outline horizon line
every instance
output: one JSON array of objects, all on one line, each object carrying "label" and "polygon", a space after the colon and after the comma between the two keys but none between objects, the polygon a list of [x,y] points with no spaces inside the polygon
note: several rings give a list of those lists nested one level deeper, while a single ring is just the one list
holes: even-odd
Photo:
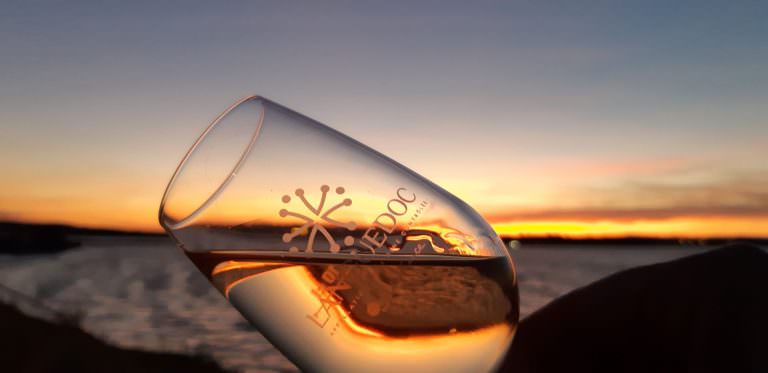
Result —
[{"label": "horizon line", "polygon": [[[648,240],[671,241],[706,241],[739,240],[768,240],[768,236],[752,235],[714,236],[684,236],[657,234],[576,234],[572,234],[553,232],[508,234],[496,232],[498,236],[503,240],[547,239],[556,240],[586,241],[595,240]],[[161,228],[156,230],[128,229],[82,225],[75,225],[57,222],[33,222],[6,220],[0,220],[0,225],[7,224],[34,227],[55,227],[67,229],[87,231],[121,235],[141,235],[164,236],[168,234]],[[290,227],[287,225],[264,225],[273,228]]]}]

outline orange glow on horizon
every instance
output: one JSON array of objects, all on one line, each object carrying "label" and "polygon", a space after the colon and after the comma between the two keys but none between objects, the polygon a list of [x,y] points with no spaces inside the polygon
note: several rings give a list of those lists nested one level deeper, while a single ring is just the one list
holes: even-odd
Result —
[{"label": "orange glow on horizon", "polygon": [[[525,236],[564,236],[578,238],[599,238],[632,236],[696,238],[737,237],[768,238],[768,214],[757,214],[753,216],[742,216],[725,214],[701,216],[678,216],[654,218],[633,218],[630,214],[621,218],[599,218],[599,216],[547,217],[545,213],[524,220],[508,221],[501,215],[494,219],[495,213],[504,212],[504,207],[487,207],[482,213],[489,217],[489,222],[500,236],[516,237]],[[133,193],[123,190],[79,195],[75,197],[64,195],[53,197],[20,197],[22,187],[16,188],[16,196],[0,195],[0,221],[12,221],[39,224],[61,224],[87,228],[159,233],[163,231],[157,219],[159,199],[153,187],[136,188]],[[381,207],[374,201],[356,201],[356,206],[377,211]],[[356,220],[357,215],[348,217]]]},{"label": "orange glow on horizon", "polygon": [[[566,220],[552,220],[540,219],[528,221],[499,222],[494,220],[490,222],[495,231],[503,237],[544,236],[560,236],[576,238],[610,238],[632,236],[671,238],[696,238],[739,237],[768,238],[768,217],[707,216],[709,217],[684,217],[664,219],[631,220],[627,221],[610,220],[596,221],[592,216],[588,219],[570,218]],[[119,214],[97,211],[81,211],[73,210],[63,214],[31,213],[0,220],[37,224],[61,224],[87,228],[145,232],[162,234],[163,230],[157,221],[154,213],[143,211],[136,211],[132,214],[123,213]]]},{"label": "orange glow on horizon", "polygon": [[581,221],[577,220],[553,221],[535,221],[500,223],[492,224],[494,229],[500,236],[507,237],[542,236],[560,236],[574,238],[608,238],[633,237],[680,238],[750,237],[757,238],[768,236],[768,218],[744,218],[723,216],[725,217],[685,217],[669,219],[626,221]]}]

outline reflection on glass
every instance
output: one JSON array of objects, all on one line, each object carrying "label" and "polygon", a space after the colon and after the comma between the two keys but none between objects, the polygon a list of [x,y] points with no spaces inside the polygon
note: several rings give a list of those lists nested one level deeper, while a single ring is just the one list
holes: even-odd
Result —
[{"label": "reflection on glass", "polygon": [[518,297],[514,268],[505,247],[487,223],[470,207],[446,191],[389,158],[320,123],[256,95],[239,101],[214,121],[187,153],[168,185],[160,207],[160,223],[215,287],[267,338],[305,372],[389,372],[393,371],[492,372],[512,340],[518,319]]}]

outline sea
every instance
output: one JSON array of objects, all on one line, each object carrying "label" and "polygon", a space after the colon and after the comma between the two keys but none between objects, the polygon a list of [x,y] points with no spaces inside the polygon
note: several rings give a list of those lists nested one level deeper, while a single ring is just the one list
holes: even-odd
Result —
[{"label": "sea", "polygon": [[[77,320],[83,329],[100,338],[118,346],[155,351],[209,355],[224,367],[243,372],[299,372],[272,345],[241,317],[196,269],[170,239],[159,237],[124,237],[90,236],[82,238],[80,247],[56,254],[21,256],[0,255],[0,295],[3,301],[18,303],[20,309],[37,317],[48,318],[66,315]],[[522,317],[530,314],[557,297],[611,274],[628,268],[671,260],[708,250],[697,246],[610,247],[590,248],[563,245],[523,246],[510,252],[517,267]]]}]

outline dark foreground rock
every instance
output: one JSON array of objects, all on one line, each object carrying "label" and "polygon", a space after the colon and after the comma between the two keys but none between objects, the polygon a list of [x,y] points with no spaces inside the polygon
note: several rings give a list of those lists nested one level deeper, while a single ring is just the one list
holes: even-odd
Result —
[{"label": "dark foreground rock", "polygon": [[76,326],[56,324],[26,316],[10,305],[0,304],[0,365],[4,372],[175,372],[225,372],[216,363],[206,358],[123,349],[109,345],[84,332]]},{"label": "dark foreground rock", "polygon": [[522,322],[514,343],[500,372],[594,372],[768,372],[768,254],[753,246],[733,246],[670,262],[623,271],[559,298]]}]

